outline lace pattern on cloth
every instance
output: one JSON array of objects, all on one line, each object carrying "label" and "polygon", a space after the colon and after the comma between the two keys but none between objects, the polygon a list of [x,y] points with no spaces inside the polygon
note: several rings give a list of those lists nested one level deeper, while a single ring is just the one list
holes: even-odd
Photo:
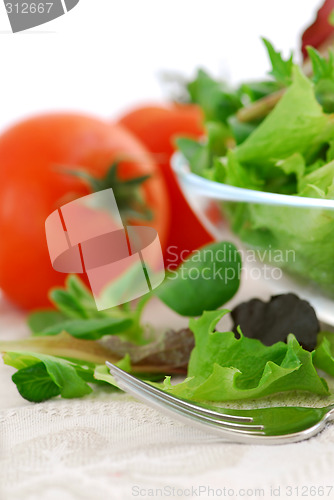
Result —
[{"label": "lace pattern on cloth", "polygon": [[[186,487],[207,484],[211,487],[269,487],[274,484],[323,484],[331,480],[334,463],[334,426],[330,426],[316,438],[302,443],[275,447],[250,446],[227,443],[171,419],[123,394],[114,394],[90,400],[56,401],[0,412],[1,443],[0,478],[3,499],[60,499],[90,499],[94,498],[133,499],[132,488],[138,485],[147,489],[170,485]],[[267,463],[270,458],[270,469]]]},{"label": "lace pattern on cloth", "polygon": [[[94,499],[129,500],[135,498],[132,488],[138,486],[147,489],[170,487],[190,488],[206,485],[212,488],[264,488],[267,496],[261,498],[270,498],[270,486],[327,485],[334,484],[333,476],[334,464],[334,425],[328,425],[327,429],[315,438],[298,444],[270,447],[233,444],[221,441],[196,429],[173,420],[123,394],[100,391],[80,400],[54,400],[39,404],[31,404],[21,398],[9,377],[16,371],[10,367],[1,365],[0,370],[0,500],[90,500]],[[0,301],[0,337],[16,339],[29,335],[23,318]],[[321,406],[331,403],[328,399],[307,395],[292,395],[283,397],[284,404]],[[155,307],[154,312],[159,319],[171,326],[173,318],[166,320],[166,312]],[[283,404],[279,396],[260,401],[262,405]],[[259,402],[255,400],[239,407],[257,406]],[[140,499],[159,498],[155,495],[138,495]],[[181,499],[179,495],[169,494],[168,499]]]}]

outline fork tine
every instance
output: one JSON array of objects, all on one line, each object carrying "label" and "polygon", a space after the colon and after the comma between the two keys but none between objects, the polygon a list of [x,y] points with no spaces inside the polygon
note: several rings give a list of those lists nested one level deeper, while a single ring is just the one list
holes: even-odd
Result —
[{"label": "fork tine", "polygon": [[229,415],[213,411],[198,406],[170,395],[140,380],[108,362],[106,362],[112,375],[115,377],[121,388],[123,387],[129,392],[136,397],[142,396],[145,401],[155,402],[159,401],[160,405],[182,414],[183,415],[197,420],[207,425],[219,427],[233,433],[246,434],[263,435],[263,425],[252,425],[246,422],[252,422],[253,418]]},{"label": "fork tine", "polygon": [[166,400],[162,397],[155,394],[145,388],[139,387],[131,381],[122,379],[117,374],[115,377],[118,383],[119,387],[123,389],[128,393],[140,400],[158,408],[159,410],[163,409],[175,417],[177,413],[182,419],[187,421],[191,420],[197,424],[208,426],[228,435],[229,436],[234,435],[261,436],[265,434],[262,431],[262,426],[256,426],[227,422],[223,420],[218,420],[211,417],[202,415],[192,410],[184,408],[173,402]]},{"label": "fork tine", "polygon": [[227,420],[232,422],[249,423],[253,422],[253,418],[239,415],[225,413],[218,411],[212,410],[203,406],[198,403],[197,402],[195,406],[192,402],[183,399],[177,398],[133,376],[111,363],[107,361],[106,364],[113,375],[117,375],[121,377],[127,381],[135,381],[137,385],[143,388],[149,389],[151,393],[153,393],[158,396],[162,397],[166,400],[176,403],[180,406],[190,409],[204,415],[215,417],[219,417]]}]

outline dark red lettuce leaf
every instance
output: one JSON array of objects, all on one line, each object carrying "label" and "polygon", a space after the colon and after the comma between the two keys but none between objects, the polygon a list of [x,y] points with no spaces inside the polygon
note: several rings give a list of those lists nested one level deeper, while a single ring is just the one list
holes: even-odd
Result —
[{"label": "dark red lettuce leaf", "polygon": [[237,327],[240,325],[242,331],[245,336],[258,339],[269,346],[279,341],[285,341],[289,333],[293,333],[304,349],[311,351],[316,347],[317,335],[320,330],[320,325],[315,312],[311,305],[306,301],[301,299],[292,293],[273,296],[269,302],[264,302],[259,299],[253,299],[247,302],[241,304],[232,310],[231,315],[234,322],[233,332],[237,333]]},{"label": "dark red lettuce leaf", "polygon": [[189,360],[190,354],[194,346],[194,336],[190,329],[185,328],[177,331],[170,329],[148,344],[142,345],[137,345],[123,340],[116,336],[111,336],[101,339],[100,343],[109,350],[112,355],[121,358],[129,354],[132,364],[136,365],[133,369],[148,365],[151,367],[162,367],[162,372],[170,370],[174,373],[186,373],[187,367]]},{"label": "dark red lettuce leaf", "polygon": [[327,39],[334,35],[334,27],[330,24],[329,19],[330,14],[334,9],[334,0],[325,0],[324,4],[319,10],[315,22],[309,27],[306,30],[302,36],[302,52],[305,60],[307,58],[307,54],[306,47],[311,46],[315,48],[318,48],[325,43]]}]

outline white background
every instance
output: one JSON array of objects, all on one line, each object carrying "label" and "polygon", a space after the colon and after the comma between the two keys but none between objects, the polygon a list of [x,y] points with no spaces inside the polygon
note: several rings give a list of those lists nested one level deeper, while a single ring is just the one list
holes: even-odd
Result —
[{"label": "white background", "polygon": [[1,56],[0,97],[0,131],[12,122],[32,113],[50,110],[79,110],[110,118],[134,103],[162,99],[163,94],[158,77],[159,70],[177,70],[189,77],[199,65],[209,69],[213,74],[225,76],[233,82],[263,77],[269,68],[266,54],[259,37],[266,36],[287,55],[292,48],[298,55],[300,34],[313,18],[320,2],[316,0],[187,0],[81,0],[73,10],[60,18],[33,30],[16,34],[11,33],[4,5],[0,0],[0,52]]}]

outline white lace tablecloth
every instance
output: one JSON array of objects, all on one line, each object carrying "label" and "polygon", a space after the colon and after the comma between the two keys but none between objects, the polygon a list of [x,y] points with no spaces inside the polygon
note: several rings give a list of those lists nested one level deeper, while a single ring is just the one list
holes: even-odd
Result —
[{"label": "white lace tablecloth", "polygon": [[[276,496],[282,498],[318,497],[334,498],[334,425],[330,425],[317,437],[303,443],[280,446],[254,446],[219,442],[216,438],[168,418],[123,394],[102,391],[81,400],[54,400],[40,404],[30,404],[19,396],[10,378],[14,370],[1,364],[0,372],[0,500],[37,499],[45,500],[100,499],[123,500],[157,498],[263,498],[268,499]],[[27,335],[23,317],[4,303],[0,301],[0,338],[18,338]],[[320,398],[311,399],[305,396],[296,400],[292,396],[289,400],[317,406],[323,404]],[[166,311],[153,307],[160,322],[166,319]],[[177,317],[168,318],[168,324],[180,322]],[[276,401],[272,398],[268,405]]]}]

